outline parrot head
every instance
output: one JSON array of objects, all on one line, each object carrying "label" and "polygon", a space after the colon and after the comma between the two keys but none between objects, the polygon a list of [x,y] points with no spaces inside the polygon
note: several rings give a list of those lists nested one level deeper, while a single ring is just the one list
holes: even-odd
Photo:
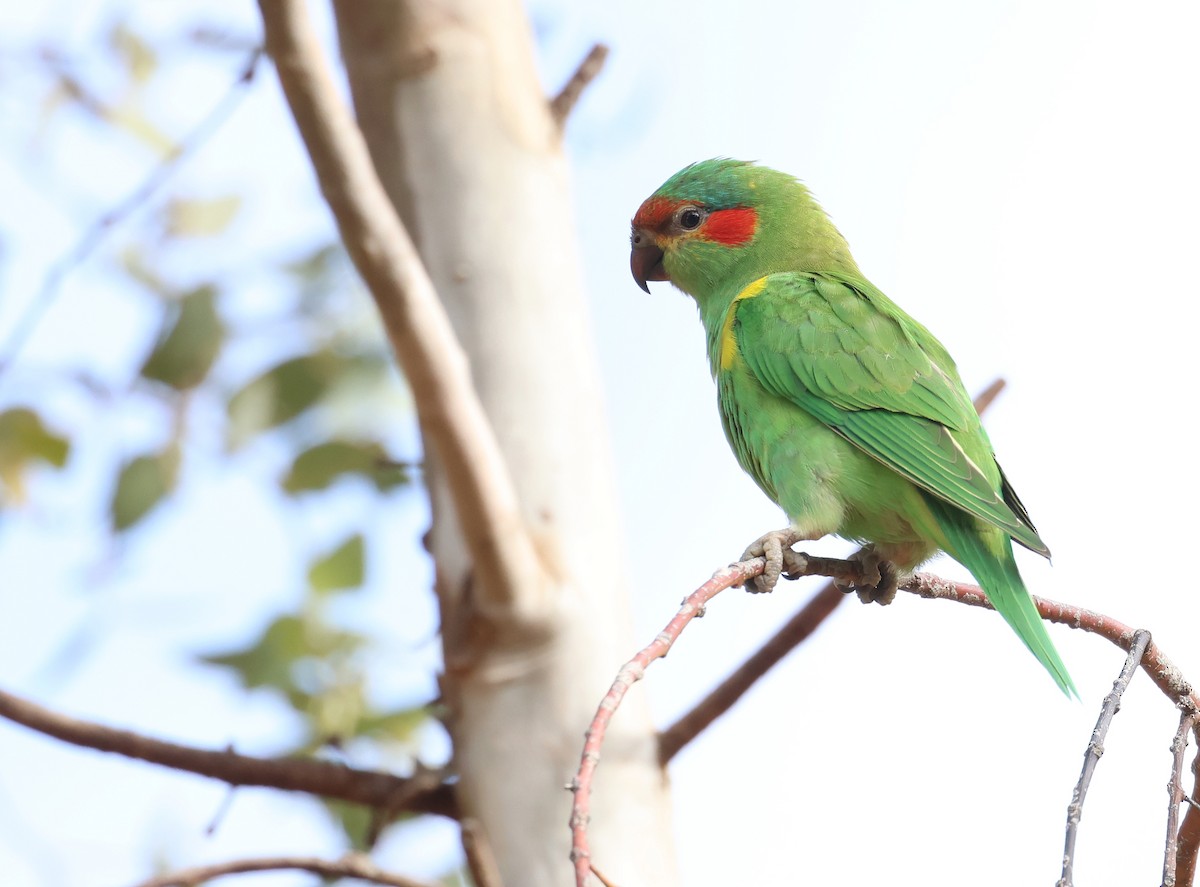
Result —
[{"label": "parrot head", "polygon": [[736,289],[771,272],[790,270],[857,270],[845,242],[803,184],[790,175],[745,161],[718,158],[695,163],[674,174],[640,206],[632,221],[630,268],[635,281],[648,293],[648,281],[669,281],[698,300],[705,300],[715,292]]}]

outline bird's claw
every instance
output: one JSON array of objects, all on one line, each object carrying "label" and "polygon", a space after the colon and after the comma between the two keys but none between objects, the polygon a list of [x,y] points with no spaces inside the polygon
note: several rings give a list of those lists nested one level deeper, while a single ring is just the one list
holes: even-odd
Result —
[{"label": "bird's claw", "polygon": [[746,590],[752,593],[766,593],[772,591],[783,574],[783,551],[789,549],[803,537],[794,530],[787,528],[766,533],[747,548],[740,559],[745,560],[764,556],[766,563],[763,572],[759,575],[751,578],[746,584]]},{"label": "bird's claw", "polygon": [[849,558],[860,565],[861,583],[845,586],[844,591],[853,591],[863,604],[876,603],[888,606],[895,598],[899,584],[899,571],[893,563],[880,557],[870,546]]}]

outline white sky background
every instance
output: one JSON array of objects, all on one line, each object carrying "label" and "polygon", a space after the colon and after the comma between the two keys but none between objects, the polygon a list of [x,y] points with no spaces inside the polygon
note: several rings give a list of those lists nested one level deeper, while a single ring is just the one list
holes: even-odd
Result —
[{"label": "white sky background", "polygon": [[[803,177],[839,225],[870,279],[944,340],[973,392],[1002,374],[1010,386],[986,420],[1000,458],[1055,555],[1053,567],[1031,555],[1020,559],[1030,589],[1143,626],[1194,680],[1200,674],[1194,560],[1193,336],[1197,321],[1199,8],[1189,0],[1151,2],[742,4],[690,3],[638,0],[583,13],[545,2],[534,7],[547,82],[557,86],[594,39],[612,46],[611,60],[570,121],[578,222],[608,394],[637,590],[637,636],[650,640],[689,590],[783,518],[738,469],[722,437],[693,305],[663,283],[647,297],[628,278],[628,220],[641,200],[682,164],[718,154],[760,160]],[[1107,642],[1056,627],[1050,630],[1084,697],[1070,703],[994,614],[903,596],[888,609],[847,602],[821,631],[678,759],[672,770],[683,882],[692,885],[830,883],[1029,884],[1057,879],[1065,809],[1097,711],[1123,659]],[[54,531],[36,514],[6,523],[0,545],[0,681],[66,711],[196,742],[269,752],[280,740],[270,703],[188,663],[186,654],[235,645],[288,603],[297,577],[277,575],[289,549],[278,523],[235,475],[212,479],[188,517],[157,518],[134,538],[93,597],[76,591],[101,553],[89,549],[90,514]],[[337,853],[317,841],[319,818],[264,793],[240,792],[215,840],[199,834],[224,796],[223,788],[64,748],[0,724],[0,867],[6,885],[126,884],[165,845],[176,862],[285,850]],[[1079,884],[1155,883],[1160,873],[1170,741],[1178,718],[1144,676],[1138,676],[1114,725],[1084,812],[1076,869]],[[329,229],[269,68],[248,103],[180,178],[262,187],[245,223],[243,263]],[[768,636],[810,591],[788,584],[769,597],[726,593],[642,684],[664,726]],[[10,163],[0,164],[0,218],[5,244],[0,292],[0,332],[75,235],[64,212]],[[54,356],[55,330],[119,374],[121,357],[151,334],[136,303],[91,277],[81,268],[28,358]],[[385,683],[413,690],[412,663],[432,663],[429,599],[409,592],[399,613],[387,606],[404,651],[380,659]],[[414,875],[438,872],[453,838],[443,829],[391,840],[383,861]],[[98,619],[103,623],[83,669],[56,683],[47,660],[72,633]],[[180,121],[192,120],[219,92],[195,82],[164,98]],[[197,13],[185,4],[140,4],[139,18],[161,35]],[[83,37],[109,7],[99,3],[52,8]],[[424,515],[403,498],[386,518],[399,537],[416,538]],[[204,20],[256,28],[252,3],[212,5]],[[6,157],[19,156],[23,131],[0,91],[0,133]],[[372,564],[379,585],[412,565],[400,548]],[[250,542],[226,526],[230,502],[267,533]],[[60,147],[85,181],[101,163],[81,143]],[[76,488],[47,477],[51,515],[68,512]],[[0,18],[5,47],[16,45],[26,11],[6,7]],[[332,536],[361,503],[350,500],[311,532]],[[112,190],[118,199],[142,174],[132,169]],[[271,230],[282,212],[294,229]],[[163,574],[181,583],[164,596]],[[283,876],[256,884],[307,883]]]}]

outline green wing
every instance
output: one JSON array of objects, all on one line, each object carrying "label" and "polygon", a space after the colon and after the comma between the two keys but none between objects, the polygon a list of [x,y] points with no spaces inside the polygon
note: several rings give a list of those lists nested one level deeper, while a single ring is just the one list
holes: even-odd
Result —
[{"label": "green wing", "polygon": [[733,302],[727,329],[749,369],[768,390],[795,403],[856,446],[933,495],[1005,531],[1018,543],[1049,557],[1049,552],[998,467],[983,428],[948,354],[936,339],[868,283],[843,276],[802,273],[773,274],[755,295]]}]

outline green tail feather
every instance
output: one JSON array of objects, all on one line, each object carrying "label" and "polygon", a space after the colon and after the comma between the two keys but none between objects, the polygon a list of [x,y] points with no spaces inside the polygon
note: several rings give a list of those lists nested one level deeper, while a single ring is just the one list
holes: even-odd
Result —
[{"label": "green tail feather", "polygon": [[968,569],[980,584],[993,606],[1015,631],[1028,648],[1048,671],[1065,695],[1079,698],[1078,692],[1047,632],[1044,623],[1024,585],[1012,553],[1011,543],[1007,536],[1002,537],[1000,552],[993,551],[968,517],[949,505],[928,497],[938,523],[950,544],[948,553]]}]

